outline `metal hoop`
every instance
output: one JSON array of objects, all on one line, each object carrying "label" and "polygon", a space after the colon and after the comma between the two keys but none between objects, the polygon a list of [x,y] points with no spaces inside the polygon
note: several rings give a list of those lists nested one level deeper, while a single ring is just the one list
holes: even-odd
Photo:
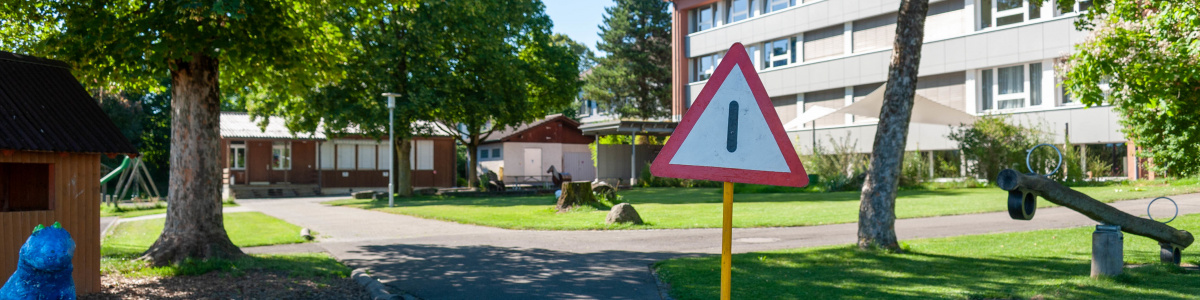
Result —
[{"label": "metal hoop", "polygon": [[1043,175],[1041,176],[1050,176],[1056,173],[1060,169],[1063,159],[1062,151],[1055,146],[1051,144],[1039,144],[1029,150],[1027,150],[1026,163],[1030,174],[1038,174],[1033,171],[1030,161],[1031,156],[1034,150],[1040,147],[1045,146],[1050,146],[1055,150],[1058,155],[1058,162],[1055,168],[1051,173]]},{"label": "metal hoop", "polygon": [[1150,213],[1150,208],[1155,201],[1159,199],[1165,199],[1169,201],[1175,206],[1175,210],[1176,210],[1175,214],[1170,220],[1163,222],[1164,224],[1169,223],[1175,219],[1176,219],[1179,213],[1179,208],[1177,204],[1173,199],[1166,197],[1159,197],[1154,199],[1148,204],[1147,211],[1147,215],[1149,219],[1154,220],[1154,219]]}]

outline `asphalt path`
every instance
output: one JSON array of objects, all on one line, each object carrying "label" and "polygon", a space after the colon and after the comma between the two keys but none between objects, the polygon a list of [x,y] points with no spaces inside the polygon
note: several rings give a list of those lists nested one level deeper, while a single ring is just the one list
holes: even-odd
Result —
[{"label": "asphalt path", "polygon": [[[368,268],[372,274],[391,287],[425,299],[660,299],[660,292],[650,271],[650,265],[660,260],[684,256],[715,254],[720,253],[720,229],[572,231],[511,230],[439,221],[354,208],[326,206],[319,202],[347,198],[339,197],[238,200],[241,205],[318,232],[319,247],[350,266]],[[896,220],[896,231],[901,240],[909,239],[1024,231],[1096,225],[1094,221],[1068,208],[1038,208],[1036,219],[1029,221],[1014,221],[1004,212]],[[734,229],[734,253],[855,243],[857,234],[857,223],[820,226]],[[1200,194],[1171,196],[1179,203],[1180,214],[1200,213]],[[1117,208],[1135,215],[1144,215],[1150,198],[1112,203]],[[290,248],[282,247],[248,252],[286,252]],[[313,249],[306,245],[295,249]]]}]

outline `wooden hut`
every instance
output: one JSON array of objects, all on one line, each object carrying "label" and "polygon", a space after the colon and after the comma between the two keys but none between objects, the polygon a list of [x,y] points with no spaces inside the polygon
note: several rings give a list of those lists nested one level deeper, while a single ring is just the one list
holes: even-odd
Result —
[{"label": "wooden hut", "polygon": [[16,270],[19,250],[36,225],[58,222],[70,233],[76,244],[73,275],[78,295],[100,291],[100,235],[99,220],[100,198],[100,155],[136,155],[135,149],[72,74],[69,66],[62,62],[0,51],[0,276],[4,281]]}]

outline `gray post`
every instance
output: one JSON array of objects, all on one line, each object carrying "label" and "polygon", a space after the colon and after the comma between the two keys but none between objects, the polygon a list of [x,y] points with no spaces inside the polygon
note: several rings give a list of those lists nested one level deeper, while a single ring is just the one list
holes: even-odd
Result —
[{"label": "gray post", "polygon": [[637,172],[636,168],[637,164],[636,157],[636,132],[631,133],[631,174],[630,187],[632,187],[636,184],[637,176]]},{"label": "gray post", "polygon": [[394,97],[398,94],[388,93],[384,93],[383,96],[387,96],[388,98],[387,108],[389,109],[389,142],[391,157],[389,165],[388,182],[389,193],[388,191],[389,207],[394,207],[395,171],[394,171],[396,156],[393,154],[396,152],[394,134],[394,106],[395,108]]},{"label": "gray post", "polygon": [[1123,270],[1123,234],[1119,225],[1097,225],[1093,234],[1092,249],[1091,277],[1096,278],[1103,276],[1116,276],[1121,274]]}]

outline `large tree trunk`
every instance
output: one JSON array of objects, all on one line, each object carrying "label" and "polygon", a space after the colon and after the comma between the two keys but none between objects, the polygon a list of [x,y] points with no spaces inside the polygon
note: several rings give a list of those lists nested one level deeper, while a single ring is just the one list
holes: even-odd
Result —
[{"label": "large tree trunk", "polygon": [[[480,184],[478,170],[479,165],[478,158],[478,142],[476,138],[471,138],[466,145],[468,149],[468,169],[467,167],[468,186],[474,188],[480,187]],[[498,180],[503,181],[503,178],[498,178]]]},{"label": "large tree trunk", "polygon": [[172,132],[170,150],[170,181],[171,191],[168,197],[168,207],[163,232],[152,246],[145,252],[144,257],[157,266],[178,263],[187,258],[207,259],[214,258],[236,258],[244,253],[231,242],[224,228],[220,192],[221,183],[219,127],[220,101],[218,66],[218,59],[196,52],[190,61],[178,60],[172,62]]},{"label": "large tree trunk", "polygon": [[397,138],[395,142],[396,148],[393,163],[395,166],[396,173],[394,178],[397,182],[394,182],[395,190],[399,197],[411,197],[413,192],[412,179],[412,168],[410,159],[412,144],[412,139],[407,139]]},{"label": "large tree trunk", "polygon": [[904,0],[901,4],[897,23],[895,44],[890,64],[884,98],[872,151],[872,156],[866,179],[862,189],[860,204],[858,240],[859,247],[864,249],[877,248],[899,250],[894,226],[895,220],[895,200],[914,98],[923,37],[924,24],[928,8],[928,0]]}]

